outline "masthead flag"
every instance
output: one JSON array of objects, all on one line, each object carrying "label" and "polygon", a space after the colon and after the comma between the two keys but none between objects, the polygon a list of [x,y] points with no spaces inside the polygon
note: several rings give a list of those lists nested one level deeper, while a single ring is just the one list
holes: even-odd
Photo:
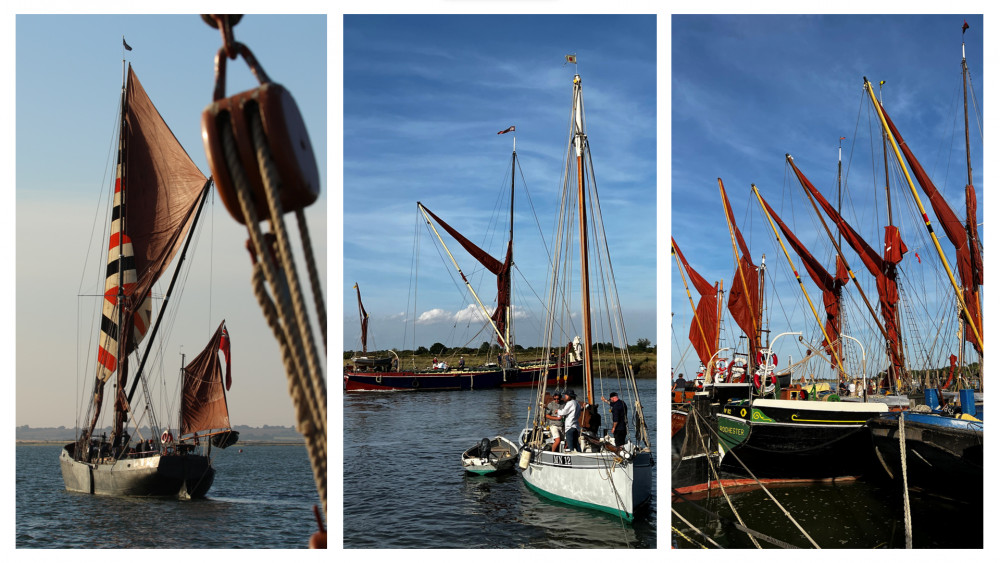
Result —
[{"label": "masthead flag", "polygon": [[575,64],[577,63],[576,56],[575,54],[571,55],[565,55],[566,62],[568,63]]},{"label": "masthead flag", "polygon": [[510,132],[514,132],[515,130],[515,126],[512,125],[506,129],[498,132],[497,134],[504,134]]},{"label": "masthead flag", "polygon": [[131,51],[132,49],[126,42],[123,36],[123,45],[126,50]]}]

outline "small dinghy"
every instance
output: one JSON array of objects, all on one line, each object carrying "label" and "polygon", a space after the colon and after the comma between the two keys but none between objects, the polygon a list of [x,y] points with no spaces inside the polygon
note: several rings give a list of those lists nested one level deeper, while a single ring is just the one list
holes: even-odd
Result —
[{"label": "small dinghy", "polygon": [[465,451],[462,455],[462,466],[468,472],[480,475],[485,475],[512,470],[518,454],[518,446],[511,441],[501,436],[497,436],[493,438],[483,438],[479,443]]}]

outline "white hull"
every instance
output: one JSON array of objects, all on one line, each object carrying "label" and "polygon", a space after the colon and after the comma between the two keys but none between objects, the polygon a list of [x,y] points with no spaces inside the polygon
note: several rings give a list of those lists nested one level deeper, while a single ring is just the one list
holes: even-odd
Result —
[{"label": "white hull", "polygon": [[[522,473],[525,483],[536,492],[554,500],[618,515],[630,521],[634,518],[635,509],[649,501],[652,494],[652,454],[648,451],[638,452],[630,460],[626,460],[609,451],[595,452],[553,452],[545,450],[533,450],[530,464]],[[626,448],[631,449],[630,443]]]}]

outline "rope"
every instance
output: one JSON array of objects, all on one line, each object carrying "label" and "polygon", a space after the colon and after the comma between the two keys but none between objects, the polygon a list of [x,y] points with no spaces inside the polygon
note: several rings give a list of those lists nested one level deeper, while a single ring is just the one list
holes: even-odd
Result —
[{"label": "rope", "polygon": [[[710,543],[721,550],[722,546],[704,532],[693,525],[679,513],[676,509],[672,507],[671,510],[674,515],[686,525],[690,528],[704,537]],[[692,543],[695,543],[687,537],[675,527],[671,528],[682,537]]]},{"label": "rope", "polygon": [[908,489],[907,474],[906,451],[904,429],[904,415],[901,411],[898,420],[898,428],[902,478],[903,478],[904,521],[906,546],[907,549],[912,549],[912,525]]},{"label": "rope", "polygon": [[314,298],[317,315],[321,330],[325,353],[327,350],[327,339],[326,310],[313,251],[307,223],[304,212],[301,208],[296,211],[296,217],[300,234],[302,241],[303,251],[310,281],[310,285]]},{"label": "rope", "polygon": [[751,536],[758,538],[775,546],[786,549],[800,549],[799,547],[748,528],[707,509],[686,498],[684,494],[673,488],[673,495],[675,499],[689,504],[694,508],[718,520],[722,524],[730,526]]},{"label": "rope", "polygon": [[[321,372],[312,371],[314,384],[310,386],[302,367],[301,350],[292,348],[291,344],[298,341],[290,324],[301,318],[291,314],[287,286],[279,281],[265,238],[261,232],[245,172],[240,163],[232,131],[227,127],[221,127],[221,139],[227,164],[248,230],[253,248],[254,268],[252,283],[256,297],[280,347],[289,387],[289,393],[296,411],[297,429],[304,436],[312,467],[316,484],[325,512],[327,512],[325,406],[325,389],[320,395],[313,392],[316,388],[325,386]],[[265,278],[278,298],[277,308],[268,295],[263,282]],[[265,178],[265,191],[270,192],[275,188],[270,181],[270,174],[262,174]],[[251,125],[253,129],[261,129],[258,115]],[[283,223],[272,220],[272,228],[283,229]],[[305,326],[308,344],[312,344],[311,334]],[[269,161],[261,165],[266,168],[270,163],[269,155],[265,154]]]},{"label": "rope", "polygon": [[[817,549],[821,549],[820,547],[794,518],[790,513],[773,495],[760,481],[739,458],[732,450],[728,453],[733,456],[740,464],[747,473],[765,493],[778,507],[782,512],[795,526],[808,541]],[[701,416],[697,411],[693,411],[696,415]],[[696,424],[699,419],[696,416]],[[716,473],[713,466],[713,474]],[[710,427],[708,429],[714,433]]]},{"label": "rope", "polygon": [[[701,438],[702,434],[698,414],[696,410],[692,409],[691,413],[695,415],[694,422],[695,420],[696,431],[699,438],[699,442],[709,462],[709,467],[716,481],[719,483],[720,489],[731,511],[732,511],[740,525],[744,525],[743,521],[728,495],[714,466],[711,462],[711,458],[704,440]],[[748,534],[752,542],[758,550],[762,548],[755,538],[752,534]]]}]

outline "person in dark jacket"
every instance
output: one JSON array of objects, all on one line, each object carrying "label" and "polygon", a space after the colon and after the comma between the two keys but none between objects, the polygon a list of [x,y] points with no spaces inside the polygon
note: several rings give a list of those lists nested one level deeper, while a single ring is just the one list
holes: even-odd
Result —
[{"label": "person in dark jacket", "polygon": [[610,399],[605,399],[602,395],[601,400],[610,404],[612,427],[611,431],[615,441],[615,445],[620,447],[626,443],[628,430],[627,421],[627,408],[624,402],[618,396],[617,392],[613,392],[609,394]]}]

